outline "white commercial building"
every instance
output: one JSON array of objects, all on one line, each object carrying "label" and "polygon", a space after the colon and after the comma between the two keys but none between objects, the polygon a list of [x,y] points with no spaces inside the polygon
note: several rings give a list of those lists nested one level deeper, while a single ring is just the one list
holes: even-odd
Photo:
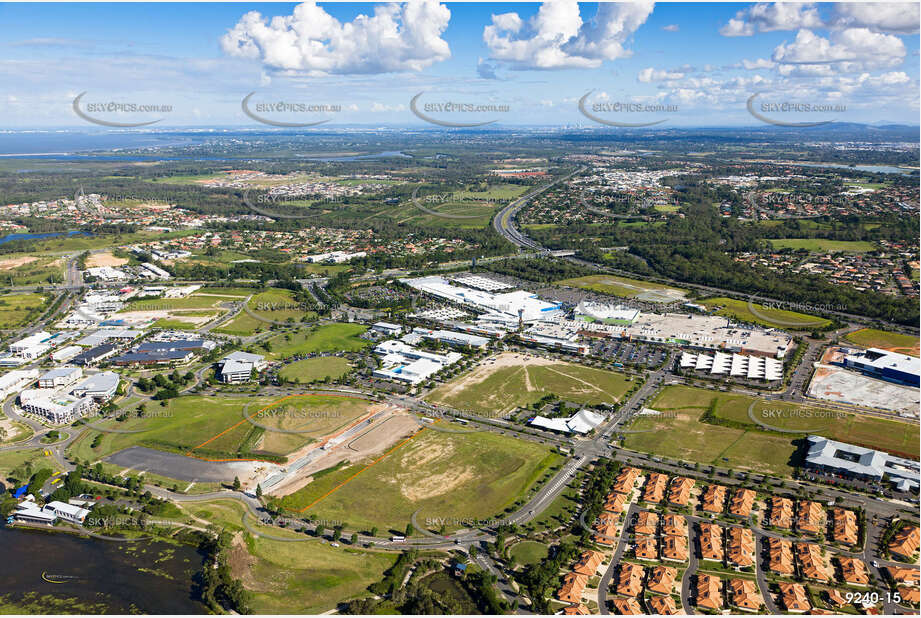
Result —
[{"label": "white commercial building", "polygon": [[45,389],[28,389],[21,392],[19,396],[20,407],[25,411],[42,417],[55,424],[62,424],[71,422],[81,417],[93,407],[93,399],[89,397],[77,397],[57,392],[50,392]]},{"label": "white commercial building", "polygon": [[524,341],[546,347],[584,355],[590,350],[588,345],[579,341],[580,337],[580,330],[572,323],[544,322],[537,322],[518,336]]},{"label": "white commercial building", "polygon": [[629,324],[635,321],[639,316],[639,310],[626,307],[622,305],[611,305],[584,300],[576,306],[574,313],[575,317],[584,321],[592,322],[596,321],[608,324]]},{"label": "white commercial building", "polygon": [[219,380],[223,382],[233,384],[246,382],[251,379],[253,372],[261,371],[266,367],[265,356],[239,351],[235,351],[226,356],[218,362],[219,367],[218,376]]},{"label": "white commercial building", "polygon": [[126,280],[130,277],[123,271],[109,266],[102,266],[100,267],[95,267],[87,268],[85,272],[92,277],[105,281],[122,280]]},{"label": "white commercial building", "polygon": [[311,263],[344,263],[356,258],[365,257],[367,253],[362,251],[351,253],[340,251],[332,251],[332,252],[310,255],[304,257],[304,261]]},{"label": "white commercial building", "polygon": [[442,369],[461,360],[463,356],[456,352],[450,352],[446,354],[436,354],[414,348],[401,341],[391,340],[377,345],[374,352],[381,356],[382,367],[374,371],[373,375],[377,377],[410,383],[415,385],[425,380]]},{"label": "white commercial building", "polygon": [[51,359],[56,362],[67,362],[82,352],[84,350],[80,346],[74,345],[70,345],[55,351],[51,355]]},{"label": "white commercial building", "polygon": [[423,339],[428,339],[451,345],[462,346],[467,346],[478,349],[484,348],[490,342],[489,338],[477,335],[461,332],[445,330],[434,330],[417,327],[401,339],[411,345]]},{"label": "white commercial building", "polygon": [[508,324],[520,321],[529,322],[549,319],[562,314],[561,304],[545,302],[530,292],[519,290],[497,294],[455,285],[443,277],[432,276],[412,279],[400,279],[401,282],[424,293],[476,310],[485,312],[488,316],[480,316],[481,319],[492,315],[496,321]]},{"label": "white commercial building", "polygon": [[147,277],[166,280],[171,278],[170,273],[163,269],[155,265],[148,262],[140,264],[140,274]]},{"label": "white commercial building", "polygon": [[602,423],[605,419],[604,415],[588,410],[581,410],[568,418],[549,418],[541,416],[537,416],[530,421],[530,425],[541,428],[564,433],[574,433],[582,435],[587,434]]},{"label": "white commercial building", "polygon": [[39,357],[48,351],[51,347],[48,342],[52,337],[51,333],[44,331],[40,331],[31,335],[9,345],[9,350],[11,354],[19,358],[27,360],[33,360]]},{"label": "white commercial building", "polygon": [[772,358],[751,356],[718,352],[712,354],[683,352],[679,362],[682,369],[707,373],[713,376],[726,376],[768,381],[778,381],[783,379],[783,362]]},{"label": "white commercial building", "polygon": [[24,370],[14,370],[0,376],[0,398],[5,398],[14,393],[18,392],[38,378],[40,372],[36,369],[28,369]]},{"label": "white commercial building", "polygon": [[378,322],[372,325],[371,330],[389,336],[395,336],[399,335],[403,332],[403,328],[401,325],[385,322]]},{"label": "white commercial building", "polygon": [[39,377],[38,384],[39,388],[62,388],[71,385],[81,378],[83,374],[83,370],[80,367],[66,366],[51,369]]},{"label": "white commercial building", "polygon": [[68,522],[82,525],[85,519],[89,514],[89,510],[81,507],[58,501],[52,501],[44,506],[43,510],[52,512],[56,516],[61,519]]},{"label": "white commercial building", "polygon": [[90,397],[98,402],[107,401],[113,397],[116,393],[120,382],[120,377],[117,373],[110,371],[105,371],[90,376],[78,384],[72,391],[75,396],[80,397]]}]

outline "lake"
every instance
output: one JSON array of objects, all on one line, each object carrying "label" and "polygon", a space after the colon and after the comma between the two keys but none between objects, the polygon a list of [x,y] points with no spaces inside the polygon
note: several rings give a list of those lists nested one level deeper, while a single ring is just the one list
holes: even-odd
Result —
[{"label": "lake", "polygon": [[67,236],[82,235],[89,235],[88,233],[74,230],[75,231],[61,232],[35,233],[34,234],[26,233],[12,233],[0,238],[0,245],[10,242],[20,240],[40,239],[58,237],[66,234]]},{"label": "lake", "polygon": [[[204,614],[208,609],[198,600],[195,582],[202,568],[203,558],[195,547],[148,541],[122,542],[82,538],[65,533],[0,527],[0,543],[3,559],[0,563],[0,609],[6,603],[15,604],[31,593],[45,613],[87,613]],[[74,599],[65,605],[58,605],[63,599]]]}]

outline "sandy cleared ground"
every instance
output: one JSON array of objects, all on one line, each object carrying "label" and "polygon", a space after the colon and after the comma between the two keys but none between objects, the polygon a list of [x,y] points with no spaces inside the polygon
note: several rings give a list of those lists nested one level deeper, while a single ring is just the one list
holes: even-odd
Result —
[{"label": "sandy cleared ground", "polygon": [[[392,408],[386,416],[381,417],[365,430],[354,437],[330,448],[326,453],[299,470],[289,478],[283,480],[273,487],[269,493],[274,496],[281,497],[291,494],[308,485],[313,479],[313,473],[330,468],[344,461],[351,463],[372,457],[383,453],[403,439],[407,438],[422,428],[412,415],[402,409]],[[289,456],[289,461],[295,461],[306,452],[296,456]],[[313,443],[306,450],[319,447],[317,443]]]},{"label": "sandy cleared ground", "polygon": [[94,253],[87,257],[86,262],[86,267],[105,267],[103,266],[116,267],[128,263],[127,259],[114,256],[111,252],[103,252],[99,253]]},{"label": "sandy cleared ground", "polygon": [[[546,366],[558,364],[558,362],[541,357],[509,352],[505,352],[495,356],[490,357],[484,360],[472,371],[451,384],[449,388],[442,387],[443,390],[439,390],[439,396],[441,400],[454,395],[470,386],[484,381],[497,370],[508,367]],[[537,390],[529,385],[528,390]]]},{"label": "sandy cleared ground", "polygon": [[21,256],[23,257],[4,259],[6,260],[0,260],[0,270],[11,270],[32,262],[37,261],[38,257],[26,256]]}]

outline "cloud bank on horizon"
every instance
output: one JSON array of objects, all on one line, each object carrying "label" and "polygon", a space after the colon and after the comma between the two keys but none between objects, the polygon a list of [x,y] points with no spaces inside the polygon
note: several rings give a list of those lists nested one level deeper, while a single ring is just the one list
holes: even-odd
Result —
[{"label": "cloud bank on horizon", "polygon": [[[38,25],[5,33],[10,57],[0,63],[0,73],[12,87],[1,102],[9,118],[59,115],[71,98],[81,91],[121,94],[129,87],[148,96],[185,97],[184,123],[246,122],[239,111],[239,98],[257,89],[273,94],[290,93],[336,102],[347,96],[340,119],[347,122],[397,122],[406,119],[408,99],[421,90],[454,93],[507,103],[519,110],[510,121],[525,124],[582,122],[574,104],[585,92],[595,89],[601,99],[676,105],[691,116],[721,120],[733,117],[745,123],[744,103],[754,92],[770,92],[805,100],[847,104],[850,120],[916,122],[919,109],[919,3],[774,3],[681,5],[648,1],[591,4],[562,0],[518,4],[512,11],[489,4],[454,4],[440,0],[408,0],[404,3],[322,4],[309,0],[275,15],[233,6],[172,5],[177,11],[189,11],[193,30],[206,31],[216,53],[211,55],[184,43],[159,47],[156,28],[130,20],[128,5],[110,4],[107,16],[125,12],[124,27],[132,36],[150,34],[145,46],[135,47],[115,38],[76,39],[70,27],[56,32]],[[23,13],[45,10],[24,6]]]}]

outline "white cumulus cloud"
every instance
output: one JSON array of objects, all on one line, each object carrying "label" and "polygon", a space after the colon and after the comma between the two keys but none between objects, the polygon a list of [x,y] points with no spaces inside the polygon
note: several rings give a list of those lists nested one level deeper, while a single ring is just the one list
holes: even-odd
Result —
[{"label": "white cumulus cloud", "polygon": [[772,58],[776,63],[805,65],[816,64],[833,64],[836,69],[843,72],[851,72],[876,68],[886,68],[896,66],[902,62],[906,54],[905,46],[897,36],[875,32],[867,28],[850,28],[834,33],[827,39],[808,30],[800,30],[792,43],[784,43],[775,48]]},{"label": "white cumulus cloud", "polygon": [[618,3],[599,3],[596,15],[588,21],[583,21],[577,0],[548,0],[543,2],[537,14],[526,22],[516,13],[492,15],[492,23],[484,28],[483,39],[490,51],[490,59],[505,62],[513,69],[538,69],[593,68],[600,66],[603,61],[627,57],[632,53],[625,46],[627,40],[646,20],[653,10],[653,2]]},{"label": "white cumulus cloud", "polygon": [[685,74],[681,72],[656,69],[649,67],[640,71],[637,76],[638,81],[645,83],[668,80],[674,80],[683,78]]},{"label": "white cumulus cloud", "polygon": [[409,0],[403,4],[376,5],[373,15],[358,15],[351,22],[341,23],[312,1],[297,5],[290,16],[275,16],[269,20],[256,11],[248,12],[219,40],[223,51],[231,56],[256,59],[272,69],[333,74],[354,74],[411,71],[418,71],[451,57],[450,46],[441,36],[450,21],[450,10],[436,0]]},{"label": "white cumulus cloud", "polygon": [[919,32],[919,21],[921,21],[921,12],[918,4],[914,2],[894,3],[868,3],[845,2],[835,4],[836,15],[832,25],[842,27],[866,27],[874,30],[893,33],[911,34]]},{"label": "white cumulus cloud", "polygon": [[720,34],[727,37],[744,36],[750,36],[758,32],[765,32],[781,30],[794,30],[802,28],[818,28],[823,26],[823,21],[819,15],[817,8],[811,3],[781,2],[774,3],[759,3],[749,8],[741,10],[720,29]]}]

